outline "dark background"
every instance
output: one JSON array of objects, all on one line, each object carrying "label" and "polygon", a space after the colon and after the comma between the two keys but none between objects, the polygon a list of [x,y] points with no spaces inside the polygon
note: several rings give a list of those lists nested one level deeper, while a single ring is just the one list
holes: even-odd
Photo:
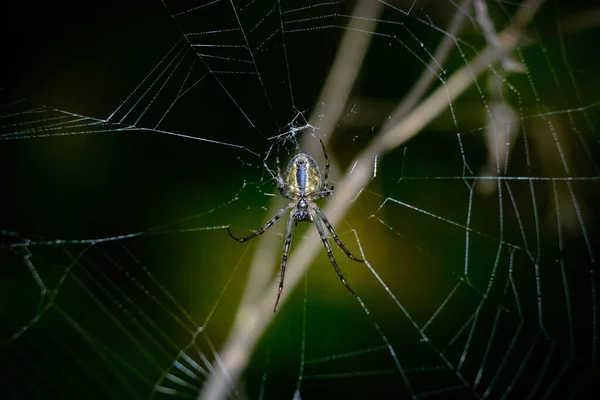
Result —
[{"label": "dark background", "polygon": [[[262,163],[274,135],[282,132],[299,111],[308,117],[328,72],[343,30],[332,28],[286,35],[294,103],[290,101],[280,43],[272,42],[255,58],[269,94],[266,99],[254,76],[219,74],[219,79],[255,126],[251,126],[215,79],[208,78],[173,108],[159,129],[189,136],[185,139],[154,131],[113,130],[53,137],[0,141],[2,192],[0,203],[0,369],[0,398],[146,398],[165,370],[201,387],[203,379],[189,380],[171,365],[181,349],[200,364],[200,351],[213,361],[212,350],[203,336],[193,341],[187,328],[196,329],[184,314],[202,325],[236,266],[240,265],[208,326],[207,334],[216,350],[225,340],[243,289],[253,246],[233,245],[223,229],[193,229],[231,225],[240,232],[257,228],[263,222],[274,184]],[[239,390],[251,398],[291,398],[296,384],[303,332],[306,336],[306,364],[302,398],[403,398],[409,394],[373,324],[377,323],[393,345],[416,393],[441,390],[440,398],[474,397],[442,360],[446,357],[455,367],[468,341],[470,345],[461,374],[472,384],[489,340],[494,340],[478,393],[496,379],[491,397],[498,398],[510,388],[518,399],[539,383],[538,398],[561,376],[549,397],[562,398],[573,393],[588,399],[597,391],[593,378],[581,387],[584,376],[597,374],[598,315],[595,264],[589,260],[588,247],[597,252],[598,136],[598,28],[564,30],[565,16],[598,12],[591,3],[548,2],[537,17],[522,52],[530,75],[509,75],[508,81],[519,93],[508,91],[505,100],[520,112],[529,134],[530,166],[522,136],[516,142],[508,176],[566,177],[558,153],[544,154],[542,143],[556,143],[547,121],[531,116],[558,110],[552,121],[574,176],[593,178],[573,183],[573,194],[583,210],[588,244],[581,233],[566,184],[558,180],[559,214],[550,182],[512,182],[513,203],[504,191],[504,228],[499,228],[498,195],[475,197],[472,213],[469,285],[463,284],[427,330],[433,345],[419,343],[419,335],[367,270],[352,264],[336,252],[344,271],[373,314],[369,318],[340,286],[323,253],[308,274],[307,296],[300,285],[257,348]],[[1,85],[2,105],[25,97],[16,110],[31,110],[39,105],[106,120],[180,38],[182,33],[236,27],[227,3],[176,24],[159,1],[94,3],[3,3],[0,14],[3,43]],[[423,326],[463,276],[466,231],[446,221],[465,224],[469,193],[462,180],[435,180],[431,177],[465,175],[456,134],[460,132],[470,167],[479,172],[487,159],[481,133],[486,113],[480,93],[474,87],[454,103],[456,126],[449,111],[403,148],[383,156],[379,172],[338,231],[353,250],[357,248],[351,229],[356,229],[368,259],[419,325]],[[354,114],[335,132],[328,152],[343,167],[368,143],[394,106],[418,78],[424,64],[389,36],[375,37],[352,95]],[[444,35],[387,7],[381,19],[402,22],[431,52]],[[139,109],[123,118],[122,126],[153,128],[170,103],[160,95],[138,121]],[[429,16],[437,27],[446,27],[456,7],[431,1],[418,3],[415,16]],[[344,25],[353,4],[342,4],[306,12],[308,16],[333,15],[311,26]],[[466,59],[486,43],[470,21],[461,37]],[[258,3],[244,12],[242,21],[248,28],[265,16],[274,4]],[[492,276],[495,282],[488,301],[482,306],[476,331],[467,324]],[[2,133],[14,131],[12,123],[31,122],[35,117],[11,118],[12,107],[0,109]],[[255,48],[277,25],[269,18],[247,38]],[[442,222],[391,202],[378,210],[387,196],[448,219]],[[381,24],[377,31],[415,45],[400,26]],[[539,251],[542,292],[538,299],[534,264],[524,250]],[[32,264],[49,288],[61,288],[42,297],[28,266]],[[130,233],[141,234],[92,246],[74,241],[118,236]],[[315,359],[356,350],[371,349],[360,356],[319,362]],[[239,34],[208,36],[207,43],[239,43]],[[489,6],[499,29],[509,22],[499,7]],[[444,79],[465,63],[455,50]],[[212,70],[232,71],[239,66],[213,59]],[[9,338],[40,315],[18,340]],[[193,139],[207,139],[240,145],[243,149]],[[565,219],[559,248],[557,216]],[[27,239],[35,243],[28,247],[7,247]],[[167,292],[175,297],[186,313],[168,301]],[[307,325],[303,327],[303,299],[307,299]],[[176,91],[177,74],[164,93]],[[190,71],[199,79],[205,72],[199,67]],[[543,305],[543,322],[538,318],[540,297]],[[172,3],[183,10],[195,3]],[[42,121],[31,124],[38,129],[51,123]],[[234,48],[224,54],[241,58]],[[484,78],[478,81],[487,99]],[[589,105],[586,115],[576,110]]]}]

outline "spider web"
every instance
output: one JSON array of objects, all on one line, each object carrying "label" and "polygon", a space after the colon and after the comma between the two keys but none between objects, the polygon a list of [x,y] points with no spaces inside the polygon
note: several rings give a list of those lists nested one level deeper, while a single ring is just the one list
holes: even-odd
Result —
[{"label": "spider web", "polygon": [[[4,187],[0,212],[0,361],[1,398],[332,398],[589,398],[598,393],[597,212],[600,189],[598,114],[600,88],[593,49],[600,13],[594,2],[505,1],[261,1],[190,0],[122,4],[104,2],[90,13],[72,4],[7,4],[2,24],[7,41],[0,107],[0,158]],[[357,297],[343,289],[312,227],[301,223],[296,231],[279,311],[272,313],[285,223],[279,223],[258,239],[241,245],[227,237],[226,226],[242,235],[256,230],[285,204],[274,192],[277,154],[284,165],[297,151],[307,152],[323,165],[319,139],[325,143],[332,163],[333,197],[319,202],[345,244],[367,262],[355,264],[334,248],[335,256]]]}]

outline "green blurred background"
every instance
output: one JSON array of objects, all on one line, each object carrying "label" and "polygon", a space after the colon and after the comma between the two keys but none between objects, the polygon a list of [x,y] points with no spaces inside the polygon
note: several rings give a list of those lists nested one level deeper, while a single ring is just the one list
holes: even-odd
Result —
[{"label": "green blurred background", "polygon": [[[519,112],[528,135],[529,149],[521,136],[515,138],[507,176],[565,178],[559,153],[546,145],[560,143],[574,176],[591,177],[568,186],[562,181],[510,181],[510,194],[504,190],[503,225],[500,229],[498,193],[486,197],[475,192],[470,216],[469,285],[463,283],[439,314],[434,314],[464,274],[466,230],[451,223],[466,224],[470,195],[456,133],[460,132],[466,157],[475,175],[484,168],[488,157],[482,135],[491,94],[485,86],[489,73],[453,104],[456,122],[448,111],[404,147],[382,156],[378,176],[370,182],[338,229],[341,238],[356,253],[355,229],[367,259],[420,327],[435,315],[427,330],[432,346],[426,343],[365,266],[351,263],[337,249],[335,254],[350,283],[372,311],[369,317],[340,285],[323,251],[303,281],[279,313],[255,352],[239,389],[239,397],[292,398],[295,389],[301,355],[307,360],[302,388],[302,398],[406,398],[409,394],[374,324],[379,326],[394,347],[415,393],[441,390],[441,398],[475,398],[443,361],[445,357],[455,366],[468,343],[461,374],[471,384],[481,370],[481,356],[493,338],[481,389],[494,380],[493,399],[512,389],[517,399],[539,384],[538,397],[561,375],[552,397],[574,392],[586,399],[598,390],[596,385],[579,387],[583,375],[597,374],[598,310],[593,300],[596,281],[588,252],[598,250],[597,226],[599,137],[597,27],[566,23],[567,16],[599,13],[593,1],[568,4],[548,1],[536,19],[521,51],[529,75],[508,75],[505,102]],[[159,129],[235,145],[239,148],[150,131],[120,131],[0,141],[2,184],[0,252],[0,398],[146,398],[165,370],[177,374],[172,365],[180,350],[199,361],[204,353],[211,361],[227,336],[243,291],[255,243],[234,244],[222,227],[229,224],[239,234],[262,226],[275,184],[263,164],[273,136],[285,130],[299,110],[308,118],[332,62],[343,30],[329,28],[286,35],[295,110],[287,93],[286,66],[268,52],[255,55],[269,91],[270,109],[254,76],[219,74],[237,105],[210,76],[173,108]],[[3,71],[0,76],[3,104],[24,97],[30,110],[38,104],[98,119],[106,119],[183,35],[160,1],[137,2],[2,4]],[[417,49],[409,31],[431,52],[444,34],[417,19],[405,18],[388,5],[380,19],[406,25],[380,24],[377,32],[400,37],[375,36],[343,118],[328,147],[331,158],[343,169],[365,147],[422,71],[426,54],[406,52],[401,42]],[[451,2],[419,2],[414,14],[443,29],[457,8]],[[184,22],[197,31],[232,26],[231,14],[207,11]],[[134,112],[123,123],[152,128],[170,103],[159,97],[138,123]],[[485,39],[469,19],[461,36],[466,59],[485,44]],[[342,27],[354,4],[342,3],[316,12]],[[267,15],[273,3],[243,8],[242,21],[249,27]],[[186,314],[201,326],[219,298],[220,302],[201,337],[192,342]],[[498,29],[509,22],[502,8],[511,14],[517,5],[489,4]],[[492,276],[494,284],[473,332],[468,324]],[[42,296],[31,274],[31,264],[50,289],[66,276],[59,291]],[[464,65],[464,59],[454,50],[442,80]],[[132,233],[140,234],[91,246],[71,241],[112,237]],[[538,256],[543,288],[539,295],[534,265],[524,248]],[[576,198],[587,228],[585,241],[571,199]],[[276,23],[268,19],[249,38],[272,31]],[[390,201],[387,197],[445,218],[440,220]],[[34,318],[33,323],[17,340],[9,339]],[[35,242],[30,247],[9,247],[25,239]],[[236,105],[242,106],[255,126],[251,127]],[[285,162],[296,151],[292,145],[284,151]],[[2,133],[15,131],[11,124],[2,124]],[[355,351],[360,355],[321,359]],[[298,227],[295,244],[308,228]],[[295,2],[281,6],[289,10],[304,4]],[[192,395],[193,388],[179,389],[179,394]],[[540,300],[543,305],[543,325],[538,317]],[[268,235],[282,234],[282,223]],[[557,222],[564,241],[559,249]],[[70,243],[42,244],[59,238]],[[266,48],[281,51],[277,41]],[[199,388],[204,381],[187,379]],[[183,307],[173,305],[167,292]],[[436,180],[440,175],[457,179]]]}]

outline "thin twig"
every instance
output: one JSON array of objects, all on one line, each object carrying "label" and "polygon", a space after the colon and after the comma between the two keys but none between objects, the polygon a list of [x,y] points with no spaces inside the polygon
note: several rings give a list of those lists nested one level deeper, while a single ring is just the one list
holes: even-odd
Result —
[{"label": "thin twig", "polygon": [[[373,35],[366,33],[375,31],[378,19],[383,10],[383,2],[369,0],[361,0],[356,5],[350,18],[331,69],[323,86],[314,110],[308,121],[319,121],[316,125],[319,137],[327,147],[337,126],[344,111],[357,77],[361,68]],[[309,154],[319,154],[320,147],[318,141],[313,140],[309,135],[304,135],[299,146]],[[332,175],[336,176],[338,168],[337,164],[333,158],[331,164]]]},{"label": "thin twig", "polygon": [[[500,43],[498,48],[487,47],[480,55],[470,60],[441,87],[436,90],[396,126],[377,137],[369,147],[356,157],[356,166],[342,178],[325,210],[332,225],[338,223],[350,208],[352,200],[361,189],[367,185],[373,174],[373,163],[376,156],[383,152],[388,151],[409,140],[441,113],[448,106],[449,102],[461,95],[488,67],[501,61],[499,57],[512,51],[519,45],[522,30],[534,16],[544,0],[529,0],[522,4],[514,17],[512,25],[499,35]],[[272,305],[273,295],[276,291],[278,281],[274,280],[256,304],[244,304],[237,314],[231,333],[220,354],[222,362],[228,373],[219,370],[207,380],[199,399],[212,400],[224,398],[236,384],[249,361],[252,351],[268,325],[273,320]],[[282,306],[290,293],[303,275],[320,248],[320,239],[314,229],[306,236],[290,259],[287,280],[287,290],[283,292],[281,299]]]},{"label": "thin twig", "polygon": [[395,108],[391,114],[390,118],[383,126],[381,130],[386,131],[397,124],[408,113],[412,110],[438,76],[439,70],[439,66],[444,64],[452,48],[468,14],[467,9],[470,7],[473,0],[463,0],[458,6],[451,21],[447,32],[435,51],[434,55],[429,62],[427,68],[424,68],[422,73],[417,82],[411,90]]}]

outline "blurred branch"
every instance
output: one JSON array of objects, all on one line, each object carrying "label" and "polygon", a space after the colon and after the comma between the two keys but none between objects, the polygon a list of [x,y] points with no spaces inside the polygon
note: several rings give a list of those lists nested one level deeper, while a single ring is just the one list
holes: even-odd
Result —
[{"label": "blurred branch", "polygon": [[561,33],[573,33],[594,28],[600,25],[600,7],[595,7],[593,8],[589,8],[582,12],[566,17],[558,23],[558,27]]},{"label": "blurred branch", "polygon": [[[353,12],[353,17],[358,16],[362,18],[351,18],[342,39],[334,62],[319,96],[318,103],[310,120],[317,120],[322,110],[317,106],[322,104],[327,107],[326,112],[320,120],[318,125],[319,135],[326,146],[346,106],[350,94],[360,70],[369,45],[373,35],[366,33],[375,31],[377,20],[383,9],[383,3],[363,0],[358,3]],[[307,144],[314,144],[313,150],[320,150],[320,144],[313,140],[306,140]]]},{"label": "blurred branch", "polygon": [[382,131],[386,131],[398,123],[406,114],[412,110],[442,71],[439,70],[440,66],[444,64],[451,50],[468,14],[468,8],[473,0],[464,0],[458,5],[458,9],[455,13],[445,36],[438,46],[432,58],[422,73],[418,81],[412,88],[408,95],[406,95],[402,102],[396,106],[389,119],[383,126]]},{"label": "blurred branch", "polygon": [[[489,46],[501,51],[500,47],[499,38],[495,29],[494,23],[489,15],[486,0],[475,0],[475,11],[476,19],[483,32]],[[504,70],[511,72],[524,72],[524,67],[517,61],[512,58],[511,54],[506,53],[502,58],[501,64]]]},{"label": "blurred branch", "polygon": [[[352,90],[361,68],[373,35],[367,33],[375,31],[378,19],[383,10],[384,3],[370,0],[361,0],[357,4],[347,25],[331,69],[323,86],[313,112],[308,121],[320,121],[314,124],[317,128],[319,137],[327,148],[331,140],[332,134],[337,127],[348,102]],[[319,142],[315,140],[309,135],[303,135],[299,146],[305,153],[312,154],[320,165],[324,160]],[[339,167],[335,157],[330,151],[330,178],[338,176],[339,172]]]},{"label": "blurred branch", "polygon": [[[469,61],[403,119],[386,131],[382,131],[365,150],[355,158],[352,169],[341,179],[324,211],[333,225],[339,223],[351,206],[353,200],[372,178],[375,159],[379,154],[391,150],[412,138],[443,111],[448,107],[449,103],[458,97],[475,82],[478,77],[491,66],[499,62],[519,45],[522,31],[535,15],[544,0],[528,0],[523,3],[513,18],[511,26],[498,35],[498,46],[485,48],[479,55]],[[266,290],[261,290],[261,297],[254,303],[243,302],[236,316],[232,330],[220,353],[223,367],[217,366],[203,388],[200,399],[212,400],[225,398],[236,384],[249,361],[252,352],[256,344],[273,318],[272,305],[278,282],[275,278]],[[321,242],[315,230],[309,230],[307,236],[298,246],[289,261],[286,277],[286,290],[282,292],[280,309],[321,248]],[[259,262],[269,266],[274,264],[274,256],[269,259],[261,259]]]}]

